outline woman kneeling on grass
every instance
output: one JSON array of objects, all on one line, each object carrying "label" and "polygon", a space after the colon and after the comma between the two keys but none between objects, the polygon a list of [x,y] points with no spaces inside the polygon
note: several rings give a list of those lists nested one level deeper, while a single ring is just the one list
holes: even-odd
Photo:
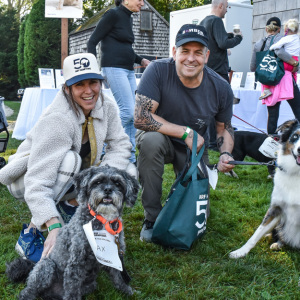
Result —
[{"label": "woman kneeling on grass", "polygon": [[[75,212],[77,204],[75,191],[72,185],[72,176],[80,170],[91,166],[108,165],[122,169],[132,167],[129,163],[131,144],[121,124],[118,108],[114,101],[103,95],[101,91],[101,82],[103,78],[100,73],[95,56],[87,53],[82,53],[69,56],[64,60],[63,72],[65,83],[52,103],[42,115],[35,126],[27,135],[15,154],[9,158],[9,162],[0,172],[0,182],[6,185],[15,198],[24,199],[33,215],[30,224],[24,224],[16,246],[18,254],[35,262],[48,255],[55,243],[58,232],[63,223],[67,223]],[[48,234],[46,240],[40,230],[48,228]],[[106,152],[101,162],[101,158],[104,142],[106,146]]]}]

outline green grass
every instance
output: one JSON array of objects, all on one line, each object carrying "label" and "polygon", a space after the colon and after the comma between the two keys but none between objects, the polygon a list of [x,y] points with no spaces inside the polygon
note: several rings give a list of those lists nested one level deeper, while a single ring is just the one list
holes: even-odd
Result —
[{"label": "green grass", "polygon": [[[270,243],[266,238],[261,240],[245,259],[233,260],[229,259],[228,253],[243,245],[259,225],[268,208],[273,182],[267,179],[268,172],[265,166],[236,166],[235,171],[239,175],[239,179],[228,177],[223,174],[219,174],[219,180],[216,191],[210,190],[211,212],[208,220],[207,233],[202,239],[194,243],[190,251],[182,251],[162,248],[160,245],[144,243],[139,240],[139,235],[143,220],[143,210],[140,198],[133,208],[125,208],[124,215],[124,221],[127,249],[125,260],[126,267],[132,278],[131,286],[138,292],[131,299],[274,299],[300,299],[298,284],[300,255],[298,251],[288,248],[275,252],[269,249]],[[0,185],[0,299],[15,299],[20,291],[25,286],[8,282],[5,275],[5,262],[10,261],[17,256],[13,249],[20,232],[22,223],[30,221],[30,215],[26,205],[13,199],[8,192],[6,187]],[[130,299],[114,289],[105,274],[101,273],[97,290],[84,299],[90,300],[103,299]],[[163,198],[165,198],[174,179],[171,166],[167,164],[164,179]],[[8,151],[14,152],[19,141],[10,143]],[[217,153],[210,152],[211,162],[216,162],[218,158]]]}]

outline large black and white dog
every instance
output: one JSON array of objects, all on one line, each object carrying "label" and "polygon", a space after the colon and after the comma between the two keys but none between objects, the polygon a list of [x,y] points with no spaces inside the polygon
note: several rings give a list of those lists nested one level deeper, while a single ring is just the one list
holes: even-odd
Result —
[{"label": "large black and white dog", "polygon": [[[259,151],[260,146],[262,145],[268,136],[266,134],[254,132],[246,131],[234,131],[234,147],[232,152],[233,158],[237,161],[243,161],[247,155],[248,156],[254,159],[259,162],[266,163],[271,163],[274,159],[265,155]],[[273,176],[275,171],[275,167],[271,165],[267,167],[270,175]],[[277,137],[275,134],[274,136],[275,140]]]},{"label": "large black and white dog", "polygon": [[105,166],[103,167],[92,167],[81,172],[75,176],[75,184],[78,195],[77,199],[79,207],[69,223],[60,229],[55,245],[48,258],[41,259],[35,266],[31,261],[20,258],[7,265],[6,273],[10,279],[16,282],[26,279],[30,270],[26,288],[20,292],[19,299],[30,300],[39,297],[46,299],[67,299],[71,300],[82,299],[82,296],[93,291],[97,287],[96,278],[101,267],[105,268],[116,288],[129,295],[133,295],[133,290],[129,285],[128,274],[115,268],[105,267],[97,261],[83,229],[83,225],[89,223],[96,214],[97,219],[93,220],[93,230],[101,230],[104,226],[98,219],[98,215],[107,220],[105,228],[113,234],[119,231],[119,254],[121,258],[125,251],[124,233],[121,229],[121,217],[124,203],[131,207],[135,204],[139,188],[138,181],[124,171]]},{"label": "large black and white dog", "polygon": [[299,199],[300,191],[300,125],[297,120],[292,120],[284,123],[277,129],[280,133],[280,148],[277,160],[278,167],[275,174],[274,181],[274,186],[271,198],[270,206],[261,224],[246,244],[239,249],[230,253],[230,258],[237,258],[244,257],[256,244],[262,237],[271,232],[276,239],[270,248],[276,250],[281,248],[285,244],[295,248],[300,248],[300,203]]}]

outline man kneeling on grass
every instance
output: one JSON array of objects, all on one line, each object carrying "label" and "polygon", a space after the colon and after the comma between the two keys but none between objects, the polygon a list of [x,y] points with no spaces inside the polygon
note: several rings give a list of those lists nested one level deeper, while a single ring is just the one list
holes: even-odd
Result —
[{"label": "man kneeling on grass", "polygon": [[[139,150],[138,163],[138,169],[142,188],[142,202],[144,209],[145,219],[140,236],[141,240],[151,241],[154,223],[162,207],[161,203],[162,187],[162,177],[164,170],[164,164],[172,163],[176,174],[181,171],[186,160],[186,147],[192,149],[193,129],[198,135],[197,152],[201,149],[202,145],[208,146],[209,139],[207,128],[213,118],[216,123],[218,148],[221,154],[218,164],[218,170],[222,172],[230,172],[234,166],[227,163],[232,159],[231,152],[233,148],[233,129],[231,125],[233,94],[230,86],[222,77],[206,66],[209,55],[207,33],[203,26],[188,24],[182,26],[177,35],[172,58],[153,61],[144,72],[138,87],[136,96],[135,119],[135,127],[139,129],[136,135],[137,146]],[[208,164],[208,154],[207,149],[204,154],[204,161]]]}]

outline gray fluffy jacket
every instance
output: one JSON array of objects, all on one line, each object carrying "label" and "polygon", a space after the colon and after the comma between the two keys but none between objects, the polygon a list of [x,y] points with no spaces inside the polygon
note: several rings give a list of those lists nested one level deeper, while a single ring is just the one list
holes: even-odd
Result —
[{"label": "gray fluffy jacket", "polygon": [[[32,221],[39,229],[49,220],[53,217],[59,217],[53,198],[53,192],[52,188],[56,181],[59,167],[64,157],[69,150],[79,153],[82,145],[82,126],[85,121],[85,117],[80,107],[78,117],[65,97],[62,91],[59,91],[53,102],[43,113],[34,127],[27,133],[26,138],[22,143],[10,161],[4,168],[0,170],[0,182],[5,185],[9,185],[26,172],[24,180],[25,188],[25,200],[32,214]],[[96,138],[97,150],[95,164],[99,163],[103,148],[103,144],[106,143],[106,152],[101,165],[105,164],[125,170],[129,162],[130,152],[132,146],[121,124],[118,108],[115,101],[103,95],[104,99],[103,104],[100,97],[90,115],[93,119],[94,130]]]}]

